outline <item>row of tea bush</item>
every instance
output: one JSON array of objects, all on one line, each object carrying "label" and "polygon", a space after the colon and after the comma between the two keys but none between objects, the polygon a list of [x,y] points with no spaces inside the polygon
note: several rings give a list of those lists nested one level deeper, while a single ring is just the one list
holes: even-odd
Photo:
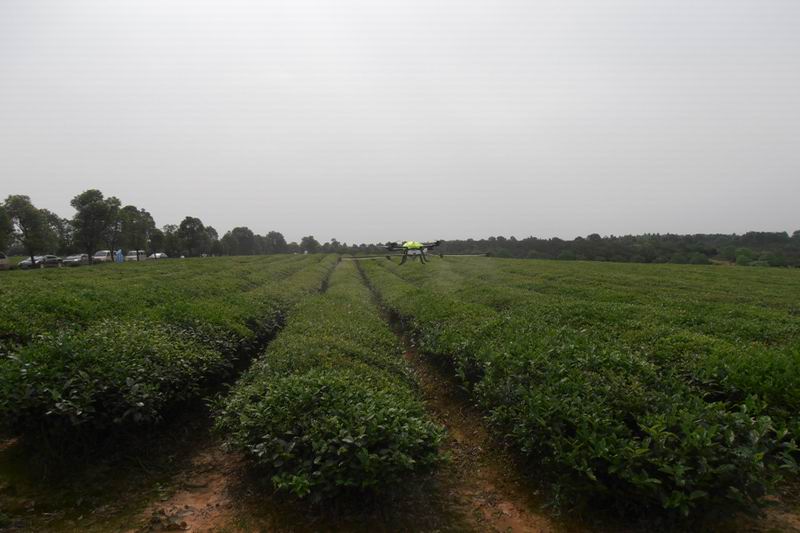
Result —
[{"label": "row of tea bush", "polygon": [[[288,310],[305,296],[319,290],[336,261],[335,257],[314,256],[298,260],[253,259],[242,261],[243,268],[215,269],[214,261],[192,260],[183,273],[187,278],[181,285],[194,288],[199,298],[170,287],[172,299],[154,313],[128,311],[117,316],[86,312],[87,320],[33,335],[27,343],[17,345],[0,359],[0,425],[8,434],[21,435],[53,451],[68,449],[115,430],[134,431],[141,425],[159,422],[167,410],[181,401],[197,396],[204,386],[224,376],[237,357],[248,355],[278,329]],[[103,287],[110,292],[116,287],[123,296],[130,287],[126,276],[121,282]],[[75,289],[63,288],[57,299],[66,301]],[[113,273],[109,269],[97,275],[107,279]],[[150,277],[157,277],[158,272],[149,272]],[[170,286],[175,281],[162,281]],[[72,281],[65,276],[67,286]]]},{"label": "row of tea bush", "polygon": [[[663,364],[630,346],[624,338],[641,320],[630,314],[643,309],[630,307],[624,298],[575,299],[569,293],[614,292],[613,283],[604,283],[600,272],[594,286],[563,283],[563,291],[536,291],[542,280],[504,271],[498,265],[519,263],[490,261],[480,268],[474,260],[452,264],[445,260],[421,267],[401,268],[388,263],[364,264],[364,271],[386,306],[402,318],[423,351],[451,364],[495,427],[514,448],[546,474],[553,487],[553,497],[564,504],[591,503],[635,513],[663,510],[675,516],[702,516],[708,511],[755,505],[785,474],[796,470],[797,448],[785,420],[769,417],[770,407],[758,394],[745,394],[736,400],[714,397],[694,380],[686,378],[687,366]],[[661,301],[654,305],[653,313],[669,313]],[[635,274],[627,283],[636,284]]]},{"label": "row of tea bush", "polygon": [[350,493],[381,492],[414,474],[430,470],[439,460],[438,447],[443,430],[429,419],[404,360],[398,340],[381,317],[353,263],[341,263],[333,273],[327,292],[306,299],[293,310],[285,327],[261,356],[217,405],[217,427],[231,445],[248,453],[278,490],[314,500]]}]

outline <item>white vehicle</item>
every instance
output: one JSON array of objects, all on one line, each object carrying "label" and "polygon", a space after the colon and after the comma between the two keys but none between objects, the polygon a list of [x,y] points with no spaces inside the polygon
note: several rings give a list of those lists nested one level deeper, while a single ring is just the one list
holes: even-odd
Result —
[{"label": "white vehicle", "polygon": [[71,267],[76,266],[87,265],[90,263],[88,254],[77,254],[66,257],[62,263],[65,266],[69,266]]},{"label": "white vehicle", "polygon": [[113,253],[109,250],[102,250],[95,252],[91,260],[96,263],[109,262],[113,262]]},{"label": "white vehicle", "polygon": [[125,261],[145,261],[148,257],[145,251],[141,250],[131,250],[127,252],[125,257]]},{"label": "white vehicle", "polygon": [[169,256],[165,253],[158,252],[156,253],[149,255],[149,259],[165,259]]}]

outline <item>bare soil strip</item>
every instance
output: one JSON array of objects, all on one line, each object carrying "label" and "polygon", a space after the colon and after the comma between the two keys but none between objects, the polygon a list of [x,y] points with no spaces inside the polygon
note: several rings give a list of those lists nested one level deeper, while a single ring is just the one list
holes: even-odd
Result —
[{"label": "bare soil strip", "polygon": [[447,487],[453,504],[466,516],[476,531],[550,532],[564,529],[539,510],[535,497],[521,481],[515,471],[515,466],[506,454],[492,439],[479,412],[464,399],[463,394],[454,380],[446,376],[422,355],[418,353],[411,343],[406,343],[405,357],[412,367],[426,401],[435,420],[448,428],[448,438],[444,446],[452,461],[437,473],[441,486]]},{"label": "bare soil strip", "polygon": [[232,496],[231,486],[240,476],[243,458],[237,454],[225,452],[216,439],[211,439],[196,450],[187,469],[178,473],[172,481],[174,492],[169,496],[149,506],[137,520],[136,528],[129,530],[139,532],[173,530],[212,531],[221,527],[230,521],[233,516],[234,503]]},{"label": "bare soil strip", "polygon": [[[575,529],[559,524],[540,510],[542,504],[536,500],[537,493],[523,482],[513,461],[503,449],[489,434],[481,414],[468,400],[453,376],[438,368],[424,355],[418,352],[413,342],[404,332],[398,320],[385,310],[386,320],[404,344],[404,356],[411,368],[433,418],[446,428],[448,435],[443,447],[450,457],[450,462],[438,470],[435,483],[448,497],[447,505],[459,514],[471,528],[477,531],[548,532]],[[372,291],[376,304],[383,309],[379,298],[363,271],[359,268],[363,281]]]}]

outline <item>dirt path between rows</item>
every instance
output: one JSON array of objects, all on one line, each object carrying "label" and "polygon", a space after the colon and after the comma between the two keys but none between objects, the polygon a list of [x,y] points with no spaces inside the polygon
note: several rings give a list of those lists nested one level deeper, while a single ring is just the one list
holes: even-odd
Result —
[{"label": "dirt path between rows", "polygon": [[438,482],[448,491],[452,505],[462,513],[467,521],[477,531],[551,532],[565,529],[556,527],[554,521],[537,509],[540,507],[530,489],[526,488],[515,472],[515,467],[510,459],[491,437],[479,412],[464,399],[464,395],[455,382],[418,352],[410,342],[406,342],[405,357],[412,368],[433,418],[448,429],[448,437],[443,448],[451,455],[451,461],[437,473]]},{"label": "dirt path between rows", "polygon": [[439,469],[435,475],[435,483],[446,496],[444,503],[451,511],[456,511],[465,524],[476,531],[550,532],[571,529],[559,524],[540,510],[542,506],[535,490],[523,482],[513,461],[498,443],[490,436],[481,413],[468,400],[452,374],[434,364],[416,349],[412,339],[406,335],[398,319],[383,307],[379,296],[370,283],[363,270],[359,267],[362,280],[371,291],[376,305],[381,309],[387,322],[403,344],[405,358],[413,372],[427,406],[434,420],[446,428],[448,434],[442,448],[450,457],[450,461]]},{"label": "dirt path between rows", "polygon": [[176,475],[172,481],[173,492],[147,507],[128,533],[172,530],[211,531],[221,528],[234,517],[234,504],[231,487],[241,476],[244,460],[240,455],[226,452],[217,439],[210,439],[195,450],[188,467]]}]

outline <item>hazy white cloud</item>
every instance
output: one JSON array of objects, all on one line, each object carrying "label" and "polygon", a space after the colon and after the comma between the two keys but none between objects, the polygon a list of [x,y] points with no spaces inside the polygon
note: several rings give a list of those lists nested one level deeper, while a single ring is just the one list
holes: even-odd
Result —
[{"label": "hazy white cloud", "polygon": [[261,233],[275,228],[294,240],[307,233],[349,241],[502,235],[572,236],[590,233],[699,232],[799,229],[800,175],[800,4],[795,0],[445,0],[214,0],[0,0],[0,194],[29,193],[36,204],[69,216],[69,198],[91,186],[151,211],[160,225],[194,214],[222,231],[244,224]]}]

